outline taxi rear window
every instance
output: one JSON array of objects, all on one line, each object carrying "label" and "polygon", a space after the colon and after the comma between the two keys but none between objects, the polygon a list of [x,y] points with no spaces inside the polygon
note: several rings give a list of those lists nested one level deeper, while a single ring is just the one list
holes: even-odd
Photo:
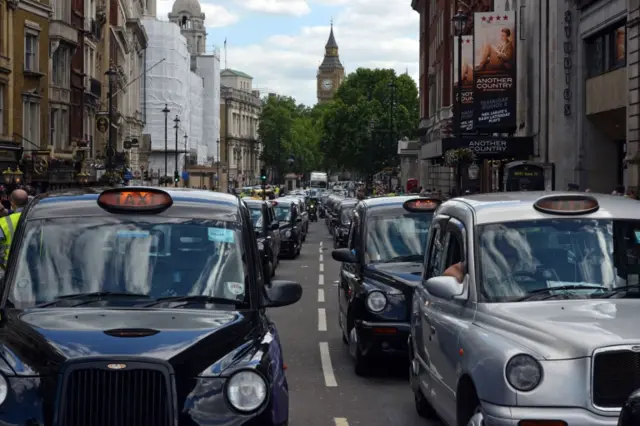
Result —
[{"label": "taxi rear window", "polygon": [[143,219],[127,218],[63,218],[28,221],[18,255],[14,285],[9,299],[14,305],[23,307],[54,300],[58,297],[70,294],[101,291],[141,293],[153,297],[200,295],[228,298],[241,305],[249,302],[245,286],[246,266],[243,259],[241,234],[235,222],[211,220],[178,219],[148,216]]}]

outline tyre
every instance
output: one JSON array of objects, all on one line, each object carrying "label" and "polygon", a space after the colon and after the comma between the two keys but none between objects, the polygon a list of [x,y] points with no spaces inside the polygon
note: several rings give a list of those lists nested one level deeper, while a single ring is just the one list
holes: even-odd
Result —
[{"label": "tyre", "polygon": [[415,407],[416,411],[420,417],[427,419],[433,420],[437,418],[437,414],[432,406],[419,388],[414,392],[414,399]]},{"label": "tyre", "polygon": [[264,274],[267,281],[270,281],[270,278],[273,277],[274,273],[273,263],[270,261],[268,261],[264,268]]},{"label": "tyre", "polygon": [[359,346],[357,332],[355,326],[350,329],[348,343],[349,347],[349,351],[354,363],[354,371],[356,375],[363,377],[368,376],[371,372],[371,361],[365,356],[362,353]]}]

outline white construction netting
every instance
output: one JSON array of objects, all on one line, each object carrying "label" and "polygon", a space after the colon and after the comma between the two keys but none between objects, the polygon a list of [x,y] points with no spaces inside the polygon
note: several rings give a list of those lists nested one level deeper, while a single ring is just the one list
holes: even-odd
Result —
[{"label": "white construction netting", "polygon": [[217,161],[217,142],[220,137],[220,61],[219,54],[215,53],[211,55],[201,56],[197,58],[197,72],[204,78],[203,109],[203,119],[202,123],[203,133],[202,142],[198,149],[198,159],[201,155],[207,157],[214,161]]}]

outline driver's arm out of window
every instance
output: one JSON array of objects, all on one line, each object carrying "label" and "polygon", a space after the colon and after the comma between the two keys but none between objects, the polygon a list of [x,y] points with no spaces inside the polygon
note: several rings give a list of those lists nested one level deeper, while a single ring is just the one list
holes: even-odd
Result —
[{"label": "driver's arm out of window", "polygon": [[457,263],[452,265],[444,271],[443,276],[453,277],[457,279],[460,284],[464,281],[464,267],[462,262]]}]

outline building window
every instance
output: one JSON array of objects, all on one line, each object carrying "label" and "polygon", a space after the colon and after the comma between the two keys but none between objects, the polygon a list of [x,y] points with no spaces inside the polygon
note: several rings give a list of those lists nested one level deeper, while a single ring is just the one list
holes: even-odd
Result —
[{"label": "building window", "polygon": [[70,53],[68,49],[59,46],[53,54],[52,63],[52,84],[59,87],[65,88],[69,88],[70,84],[70,71],[71,67],[70,62]]},{"label": "building window", "polygon": [[84,53],[85,71],[86,75],[85,80],[85,87],[87,92],[91,92],[91,79],[95,77],[96,73],[95,68],[95,59],[96,51],[94,47],[87,44],[85,39],[85,49]]},{"label": "building window", "polygon": [[68,133],[69,129],[68,112],[66,109],[58,108],[51,108],[50,113],[50,143],[54,146],[56,150],[61,151],[67,148],[68,144]]},{"label": "building window", "polygon": [[38,35],[28,31],[25,34],[25,46],[24,69],[25,71],[29,71],[38,72]]},{"label": "building window", "polygon": [[95,110],[91,108],[85,108],[84,115],[84,126],[83,124],[84,132],[84,140],[88,141],[92,158],[96,156],[94,140],[95,130],[95,121],[96,119],[95,114]]},{"label": "building window", "polygon": [[53,0],[52,4],[53,14],[53,20],[62,21],[68,23],[70,22],[71,6],[71,1],[67,0]]},{"label": "building window", "polygon": [[588,73],[588,77],[592,77],[626,66],[626,23],[604,31],[586,40],[586,53]]},{"label": "building window", "polygon": [[25,98],[23,101],[23,127],[22,132],[25,139],[35,145],[40,147],[40,100],[33,98]]}]

